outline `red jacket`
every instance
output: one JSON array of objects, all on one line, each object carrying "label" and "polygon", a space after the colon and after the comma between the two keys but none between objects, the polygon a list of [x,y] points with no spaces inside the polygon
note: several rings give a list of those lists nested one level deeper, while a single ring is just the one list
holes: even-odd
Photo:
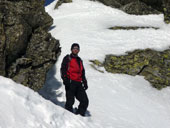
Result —
[{"label": "red jacket", "polygon": [[63,60],[61,66],[60,73],[61,71],[61,77],[63,80],[68,79],[69,79],[80,82],[87,83],[87,81],[85,75],[85,70],[83,66],[83,63],[80,57],[77,56],[77,57],[72,56],[72,54],[68,55],[66,55]]},{"label": "red jacket", "polygon": [[82,76],[83,66],[81,60],[79,64],[78,63],[76,58],[74,57],[72,57],[68,64],[67,77],[68,75],[70,79],[76,81],[81,82],[82,80]]}]

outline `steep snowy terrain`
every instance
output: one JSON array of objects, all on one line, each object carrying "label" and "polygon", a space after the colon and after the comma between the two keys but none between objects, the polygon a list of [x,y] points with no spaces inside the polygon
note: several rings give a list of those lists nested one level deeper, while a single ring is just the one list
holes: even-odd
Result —
[{"label": "steep snowy terrain", "polygon": [[[58,10],[54,10],[54,7],[57,1],[54,1],[53,3],[46,7],[46,11],[54,18],[54,23],[50,32],[55,38],[60,40],[62,51],[58,61],[52,70],[48,73],[48,80],[45,86],[41,92],[41,94],[49,100],[46,100],[37,93],[6,78],[0,76],[0,128],[81,128],[169,128],[170,124],[170,87],[166,88],[159,91],[151,87],[149,83],[141,76],[132,76],[121,74],[113,74],[107,73],[103,68],[104,73],[100,73],[92,68],[89,61],[91,59],[96,59],[103,61],[106,54],[125,54],[126,51],[131,51],[135,49],[139,49],[152,48],[158,50],[162,50],[167,49],[170,45],[170,25],[164,24],[162,15],[135,16],[126,14],[122,11],[105,6],[97,2],[93,2],[88,0],[73,0],[73,3],[63,4]],[[88,117],[77,116],[67,111],[63,108],[65,100],[65,92],[60,75],[59,71],[62,59],[65,55],[70,53],[70,45],[75,42],[80,43],[80,57],[83,59],[86,70],[86,74],[88,81],[89,88],[87,92],[90,102],[88,110]],[[110,27],[119,26],[146,26],[159,27],[159,30],[150,29],[128,30],[130,31],[120,30],[115,31],[107,29]],[[76,102],[75,107],[79,104]]]}]

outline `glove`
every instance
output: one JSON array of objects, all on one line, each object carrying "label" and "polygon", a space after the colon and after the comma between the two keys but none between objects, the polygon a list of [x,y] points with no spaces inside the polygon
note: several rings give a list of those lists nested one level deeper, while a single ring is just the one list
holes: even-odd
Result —
[{"label": "glove", "polygon": [[64,78],[63,83],[68,91],[69,88],[70,86],[70,79],[68,78]]},{"label": "glove", "polygon": [[88,88],[87,81],[84,81],[83,84],[84,91],[85,90],[89,89]]}]

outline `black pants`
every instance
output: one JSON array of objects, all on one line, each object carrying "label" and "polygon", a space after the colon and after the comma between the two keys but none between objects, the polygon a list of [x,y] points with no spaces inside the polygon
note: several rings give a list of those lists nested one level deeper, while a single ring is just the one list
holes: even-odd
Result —
[{"label": "black pants", "polygon": [[78,110],[79,114],[84,115],[87,109],[89,102],[87,95],[85,91],[82,86],[82,83],[81,82],[71,81],[71,83],[68,87],[67,85],[65,86],[66,92],[66,101],[65,108],[70,111],[73,112],[73,105],[75,101],[75,97],[80,103],[78,107]]}]

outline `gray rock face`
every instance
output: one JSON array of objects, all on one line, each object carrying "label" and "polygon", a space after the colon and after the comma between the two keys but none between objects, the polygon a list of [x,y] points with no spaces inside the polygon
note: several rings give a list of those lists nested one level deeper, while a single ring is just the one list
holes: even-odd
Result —
[{"label": "gray rock face", "polygon": [[158,27],[154,27],[144,26],[146,27],[142,26],[144,27],[134,26],[115,26],[108,29],[115,30],[132,30],[145,29],[151,29],[151,28],[156,30],[160,29]]},{"label": "gray rock face", "polygon": [[54,39],[48,32],[48,30],[53,23],[53,19],[45,12],[44,5],[44,1],[34,0],[14,0],[16,1],[10,0],[0,0],[0,58],[0,75],[11,78],[17,82],[29,87],[37,91],[43,86],[46,78],[46,74],[48,71],[56,61],[60,53],[59,41]]},{"label": "gray rock face", "polygon": [[145,49],[147,50],[136,50],[132,52],[126,53],[128,54],[123,56],[107,55],[104,64],[105,69],[109,72],[116,73],[122,73],[132,75],[140,75],[144,76],[146,80],[148,80],[155,88],[160,89],[167,86],[170,86],[170,49],[166,50],[162,52],[155,51],[150,49]]},{"label": "gray rock face", "polygon": [[170,23],[170,0],[163,0],[163,9],[164,15],[164,19],[166,23]]},{"label": "gray rock face", "polygon": [[[3,24],[1,24],[0,25],[0,73],[1,75],[5,75],[5,64],[6,66],[5,57],[6,54],[4,48],[5,50],[5,42],[6,38],[5,35],[4,28]],[[0,16],[0,23],[1,23],[2,19]]]},{"label": "gray rock face", "polygon": [[118,2],[116,1],[118,0],[91,0],[94,1],[98,1],[108,6],[110,6],[114,8],[120,8],[122,5]]},{"label": "gray rock face", "polygon": [[145,3],[137,1],[138,2],[133,2],[123,6],[122,8],[121,6],[121,10],[122,10],[127,13],[129,14],[140,15],[156,14],[160,14],[160,12],[152,8],[151,7],[146,5]]},{"label": "gray rock face", "polygon": [[162,4],[163,6],[163,0],[141,0],[139,1],[143,2],[149,6],[150,6],[155,9],[162,12],[163,10]]},{"label": "gray rock face", "polygon": [[93,1],[97,1],[101,2],[106,5],[109,6],[113,7],[114,8],[120,8],[124,11],[130,14],[138,15],[149,14],[156,14],[163,13],[164,15],[164,19],[166,23],[170,23],[170,0],[91,0]]},{"label": "gray rock face", "polygon": [[57,5],[56,3],[55,9],[59,9],[57,8],[62,5],[64,3],[71,3],[73,1],[71,0],[58,0]]},{"label": "gray rock face", "polygon": [[122,5],[124,5],[134,2],[138,1],[136,0],[115,0]]}]

